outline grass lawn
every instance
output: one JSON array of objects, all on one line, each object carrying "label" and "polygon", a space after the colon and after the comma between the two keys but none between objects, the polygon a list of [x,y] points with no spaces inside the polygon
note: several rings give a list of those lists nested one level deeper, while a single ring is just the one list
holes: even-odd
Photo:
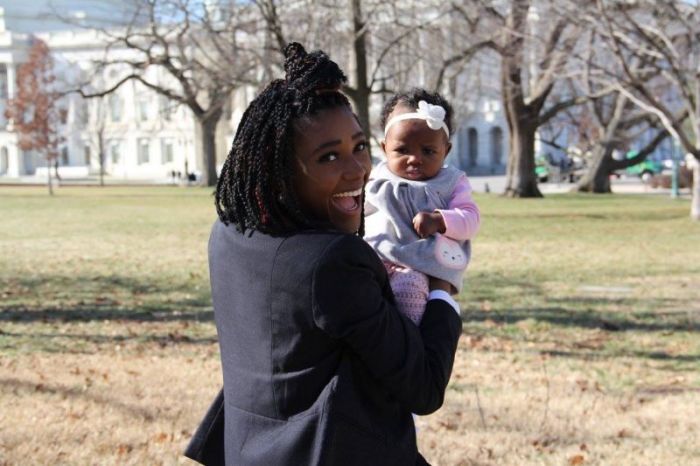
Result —
[{"label": "grass lawn", "polygon": [[[420,448],[434,465],[507,464],[700,464],[700,225],[688,220],[689,202],[650,195],[552,195],[543,200],[511,200],[492,195],[477,196],[484,219],[462,295],[464,330],[445,405],[438,413],[417,420]],[[180,453],[221,382],[216,335],[212,320],[206,259],[208,231],[215,215],[211,190],[188,188],[60,188],[52,199],[43,188],[0,187],[0,464],[187,464]]]}]

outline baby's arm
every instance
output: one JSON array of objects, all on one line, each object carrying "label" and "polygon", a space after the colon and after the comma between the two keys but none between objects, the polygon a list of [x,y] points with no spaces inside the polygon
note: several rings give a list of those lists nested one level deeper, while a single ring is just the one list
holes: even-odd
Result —
[{"label": "baby's arm", "polygon": [[443,233],[448,237],[457,240],[465,240],[472,239],[476,234],[480,225],[480,212],[478,207],[472,199],[472,189],[470,184],[465,174],[458,182],[446,209],[439,209],[435,210],[441,215],[445,226]]}]

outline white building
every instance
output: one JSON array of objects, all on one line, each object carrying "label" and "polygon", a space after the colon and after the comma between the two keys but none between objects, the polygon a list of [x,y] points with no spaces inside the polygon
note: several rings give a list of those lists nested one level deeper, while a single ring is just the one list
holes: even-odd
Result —
[{"label": "white building", "polygon": [[[168,100],[134,81],[129,81],[112,94],[103,98],[83,99],[78,93],[71,94],[62,101],[67,116],[60,129],[65,140],[60,150],[59,173],[63,178],[83,178],[100,174],[100,154],[103,154],[105,173],[114,180],[168,181],[174,173],[196,173],[200,171],[200,145],[197,141],[195,121],[189,109]],[[458,97],[464,95],[463,101],[453,102],[456,112],[453,149],[447,161],[474,176],[505,173],[508,142],[508,136],[500,102],[500,90],[489,88],[497,71],[497,62],[487,57],[479,72],[460,76],[457,89],[472,89],[472,93],[457,92]],[[46,177],[46,161],[38,154],[23,151],[17,147],[17,134],[3,116],[7,101],[15,96],[17,68],[25,59],[30,37],[29,31],[36,31],[37,24],[23,24],[4,14],[0,0],[0,176],[6,179],[29,176]],[[104,41],[96,31],[84,28],[69,28],[66,23],[54,22],[42,23],[44,31],[34,34],[47,43],[55,60],[57,82],[68,83],[90,80],[97,90],[119,79],[119,70],[112,69],[105,74],[93,76],[92,61],[104,57]],[[220,124],[217,133],[217,157],[219,166],[227,153],[234,135],[235,123],[254,94],[254,89],[242,89],[233,96],[229,112]],[[148,70],[153,81],[166,82],[168,78],[157,67]],[[86,12],[72,12],[66,14],[88,21],[90,12],[99,18],[100,11]],[[381,102],[373,100],[373,116],[381,107]],[[112,55],[130,54],[129,49],[111,51]],[[74,5],[76,0],[63,0],[68,5]]]},{"label": "white building", "polygon": [[[129,81],[113,93],[102,98],[83,99],[78,93],[71,93],[60,102],[66,116],[59,129],[64,138],[58,162],[60,176],[64,178],[82,178],[100,173],[100,152],[103,156],[105,174],[115,179],[155,181],[172,179],[173,173],[199,173],[199,146],[196,142],[195,122],[189,109],[163,97],[135,81]],[[2,7],[0,7],[0,177],[13,178],[32,175],[42,178],[46,176],[46,161],[38,154],[21,150],[18,146],[18,135],[3,115],[9,99],[15,98],[17,69],[26,59],[30,38],[28,33],[14,31],[9,28]],[[90,80],[96,88],[120,78],[118,70],[113,68],[104,75],[94,75],[91,63],[104,57],[104,40],[97,31],[80,28],[66,28],[65,23],[62,28],[33,34],[48,44],[54,60],[57,84],[65,89],[76,88],[75,83]],[[217,149],[225,154],[233,136],[232,113],[219,127]],[[152,81],[166,82],[167,78],[156,67],[148,70]],[[111,50],[111,58],[131,52],[124,50]],[[243,108],[248,102],[241,102]]]}]

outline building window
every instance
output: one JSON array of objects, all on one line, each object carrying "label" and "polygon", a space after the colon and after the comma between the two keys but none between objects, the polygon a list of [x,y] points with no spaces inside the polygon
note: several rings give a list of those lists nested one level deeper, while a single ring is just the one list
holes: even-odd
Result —
[{"label": "building window", "polygon": [[469,167],[475,167],[478,162],[478,133],[476,129],[472,127],[468,129],[468,153]]},{"label": "building window", "polygon": [[91,160],[91,149],[89,145],[85,144],[83,148],[84,152],[84,164],[88,166],[90,166]]},{"label": "building window", "polygon": [[9,94],[8,85],[7,66],[3,64],[0,67],[0,99],[7,99]]},{"label": "building window", "polygon": [[177,110],[178,106],[177,102],[169,99],[161,94],[159,97],[159,113],[162,118],[166,121],[171,121]]},{"label": "building window", "polygon": [[120,163],[121,158],[120,151],[120,143],[118,142],[113,142],[110,146],[110,156],[112,165],[116,165]]},{"label": "building window", "polygon": [[116,94],[111,94],[109,98],[109,102],[110,116],[112,122],[118,122],[121,120],[122,112],[122,99]]},{"label": "building window", "polygon": [[149,101],[146,99],[141,99],[137,101],[138,109],[138,117],[139,121],[148,121],[150,117],[149,110]]},{"label": "building window", "polygon": [[164,139],[161,146],[162,148],[162,163],[172,163],[174,160],[174,142],[170,139]]},{"label": "building window", "polygon": [[61,150],[61,164],[65,166],[67,166],[69,163],[69,158],[68,149],[67,147],[63,147]]},{"label": "building window", "polygon": [[146,164],[150,162],[150,144],[148,139],[139,139],[138,144],[138,164]]},{"label": "building window", "polygon": [[491,163],[494,167],[502,164],[503,147],[503,130],[499,127],[493,127],[490,132],[491,146]]},{"label": "building window", "polygon": [[77,122],[81,128],[85,128],[88,124],[89,120],[89,110],[88,103],[86,99],[80,99],[77,108]]}]

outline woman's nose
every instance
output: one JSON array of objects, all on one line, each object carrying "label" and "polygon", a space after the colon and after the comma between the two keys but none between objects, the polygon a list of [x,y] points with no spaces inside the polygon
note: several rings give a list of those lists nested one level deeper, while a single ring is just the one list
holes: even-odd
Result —
[{"label": "woman's nose", "polygon": [[344,175],[346,179],[352,180],[359,179],[364,177],[368,171],[368,169],[362,161],[355,158],[351,158],[347,163],[344,171]]}]

